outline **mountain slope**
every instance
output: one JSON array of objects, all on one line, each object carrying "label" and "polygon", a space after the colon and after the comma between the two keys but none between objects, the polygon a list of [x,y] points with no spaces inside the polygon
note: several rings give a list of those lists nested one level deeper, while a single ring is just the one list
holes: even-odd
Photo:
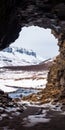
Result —
[{"label": "mountain slope", "polygon": [[28,65],[33,65],[38,64],[43,61],[44,61],[44,59],[40,57],[38,57],[34,51],[25,49],[26,48],[13,47],[9,47],[7,48],[2,51],[0,51],[0,67],[7,66],[15,66]]}]

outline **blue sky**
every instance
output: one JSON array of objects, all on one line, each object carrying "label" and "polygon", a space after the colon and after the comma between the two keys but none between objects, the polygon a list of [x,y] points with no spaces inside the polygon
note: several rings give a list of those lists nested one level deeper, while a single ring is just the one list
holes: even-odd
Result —
[{"label": "blue sky", "polygon": [[23,27],[20,33],[20,35],[18,39],[11,45],[15,46],[19,46],[27,49],[31,49],[35,51],[36,51],[37,55],[38,55],[44,58],[48,58],[53,57],[57,55],[58,55],[59,52],[58,51],[59,47],[58,49],[57,43],[57,39],[55,39],[55,37],[51,34],[51,30],[50,29],[46,29],[35,26],[30,26],[32,27]]}]

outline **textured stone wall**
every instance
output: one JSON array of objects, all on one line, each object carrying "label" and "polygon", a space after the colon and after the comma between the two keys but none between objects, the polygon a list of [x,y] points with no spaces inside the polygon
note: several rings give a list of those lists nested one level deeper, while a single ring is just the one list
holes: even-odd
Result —
[{"label": "textured stone wall", "polygon": [[10,43],[15,41],[18,38],[19,34],[20,31],[23,26],[37,25],[38,26],[46,28],[50,28],[54,30],[58,34],[62,33],[62,38],[64,38],[65,36],[65,27],[64,29],[65,23],[65,1],[63,0],[0,0],[0,49],[4,48],[10,44]]},{"label": "textured stone wall", "polygon": [[54,89],[56,89],[60,90],[60,94],[58,96],[59,99],[64,99],[65,97],[65,40],[61,40],[58,42],[60,54],[57,56],[52,65],[49,71],[48,76],[48,80],[47,87],[51,87],[50,86]]}]

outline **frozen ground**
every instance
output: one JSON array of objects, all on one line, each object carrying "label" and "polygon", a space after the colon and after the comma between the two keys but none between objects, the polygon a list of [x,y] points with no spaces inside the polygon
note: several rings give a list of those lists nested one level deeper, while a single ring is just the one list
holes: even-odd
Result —
[{"label": "frozen ground", "polygon": [[44,89],[46,84],[47,80],[46,81],[48,71],[37,71],[39,72],[35,71],[37,72],[29,71],[30,72],[26,71],[11,71],[4,69],[5,70],[0,70],[1,71],[0,74],[0,89],[4,91],[5,92],[11,92],[15,91],[20,88],[28,88],[32,89],[30,88],[37,89]]},{"label": "frozen ground", "polygon": [[[40,102],[35,102],[37,103],[31,102],[30,102],[19,100],[19,102],[17,102],[17,106],[18,106],[16,109],[15,105],[13,105],[10,103],[5,107],[0,106],[0,130],[24,130],[22,129],[27,130],[46,130],[65,130],[65,105],[62,106],[62,105],[58,103],[54,104],[53,105],[51,101],[51,103],[43,104],[41,106]],[[36,72],[30,71],[13,71],[7,70],[3,69],[5,70],[0,70],[0,89],[7,93],[9,93],[9,96],[13,98],[19,98],[23,95],[25,96],[29,94],[34,93],[38,91],[40,91],[45,88],[46,84],[47,75],[48,71],[40,71]],[[21,108],[22,110],[18,109]]]}]

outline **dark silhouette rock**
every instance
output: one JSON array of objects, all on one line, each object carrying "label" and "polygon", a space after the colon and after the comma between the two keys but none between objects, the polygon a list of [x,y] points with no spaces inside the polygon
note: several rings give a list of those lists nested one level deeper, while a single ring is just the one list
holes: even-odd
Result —
[{"label": "dark silhouette rock", "polygon": [[4,91],[0,90],[0,95],[4,94]]},{"label": "dark silhouette rock", "polygon": [[64,14],[65,10],[65,1],[63,0],[42,0],[44,1],[38,0],[9,0],[5,1],[7,0],[0,0],[0,49],[2,49],[6,47],[11,43],[15,41],[18,37],[22,27],[25,26],[31,25],[35,25],[46,28],[50,28],[57,32],[58,34],[63,33],[63,36],[65,36],[64,31],[65,31],[63,23],[64,25],[65,23],[65,12]]}]

